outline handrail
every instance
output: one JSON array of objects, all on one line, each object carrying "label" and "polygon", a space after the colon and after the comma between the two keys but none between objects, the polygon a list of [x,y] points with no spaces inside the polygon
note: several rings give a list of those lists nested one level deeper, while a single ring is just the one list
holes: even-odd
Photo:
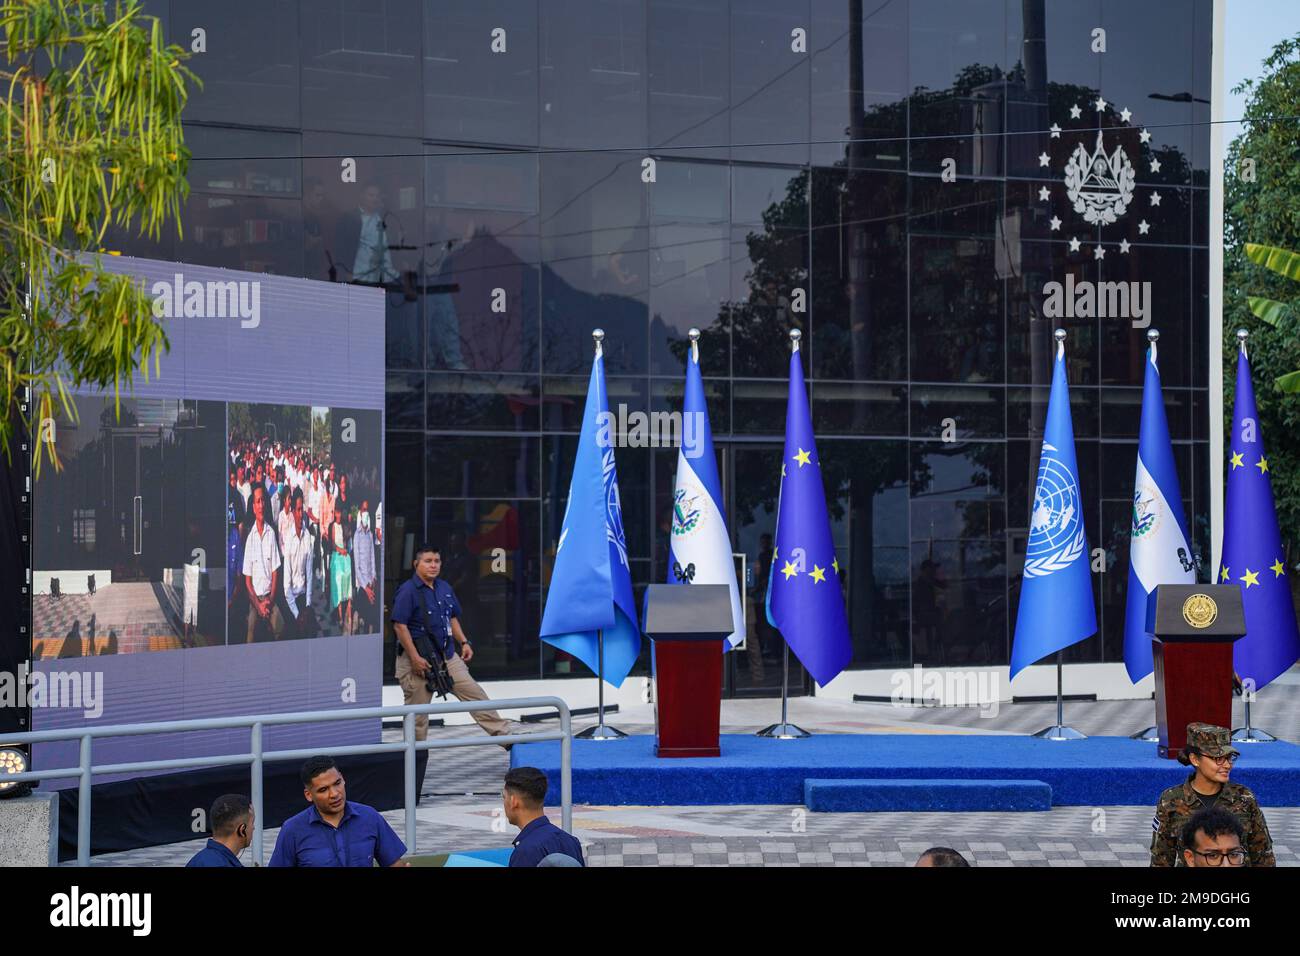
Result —
[{"label": "handrail", "polygon": [[[557,709],[560,719],[559,731],[474,738],[415,740],[415,716],[481,711],[485,701],[453,702],[248,715],[60,729],[0,736],[0,747],[68,740],[79,740],[79,759],[77,767],[32,770],[3,776],[6,782],[34,782],[71,777],[78,779],[77,865],[89,866],[92,778],[99,775],[245,764],[251,765],[251,803],[254,811],[253,856],[258,866],[263,863],[263,772],[266,761],[303,759],[325,751],[336,757],[404,751],[404,798],[406,843],[409,854],[417,852],[415,756],[417,751],[458,747],[529,743],[556,740],[561,742],[561,809],[563,830],[572,831],[572,721],[569,706],[562,698],[547,696],[489,701],[494,711],[542,707]],[[132,736],[247,727],[250,731],[249,753],[139,761],[95,766],[92,761],[92,741],[96,738]],[[397,742],[272,751],[263,750],[263,729],[270,726],[390,717],[402,716],[403,741]]]}]

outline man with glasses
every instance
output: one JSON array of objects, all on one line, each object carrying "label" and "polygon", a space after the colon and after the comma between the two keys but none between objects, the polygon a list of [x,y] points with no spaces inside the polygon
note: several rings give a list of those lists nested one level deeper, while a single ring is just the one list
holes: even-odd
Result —
[{"label": "man with glasses", "polygon": [[1244,833],[1241,825],[1232,814],[1217,807],[1197,811],[1184,827],[1181,836],[1183,862],[1188,867],[1211,867],[1222,866],[1239,867],[1245,865],[1247,853],[1243,845]]},{"label": "man with glasses", "polygon": [[1198,811],[1214,809],[1229,813],[1240,825],[1249,866],[1275,866],[1271,840],[1263,814],[1253,793],[1246,787],[1228,781],[1232,766],[1240,753],[1231,745],[1231,733],[1227,728],[1196,722],[1187,726],[1187,742],[1178,760],[1195,768],[1184,783],[1165,790],[1161,795],[1153,822],[1154,833],[1151,846],[1151,866],[1169,867],[1185,865],[1185,854],[1179,854],[1184,828]]}]

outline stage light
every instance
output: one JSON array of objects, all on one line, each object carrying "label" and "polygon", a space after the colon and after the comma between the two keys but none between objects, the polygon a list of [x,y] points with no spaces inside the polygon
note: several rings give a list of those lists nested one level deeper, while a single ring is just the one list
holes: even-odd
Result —
[{"label": "stage light", "polygon": [[27,772],[29,768],[29,761],[26,753],[15,748],[3,747],[0,750],[0,799],[11,797],[23,796],[31,792],[32,787],[30,782],[17,782],[6,780],[6,776]]}]

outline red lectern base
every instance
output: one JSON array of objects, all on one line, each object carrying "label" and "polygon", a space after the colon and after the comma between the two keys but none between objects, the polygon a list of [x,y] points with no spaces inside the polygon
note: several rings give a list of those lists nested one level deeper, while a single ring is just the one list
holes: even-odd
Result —
[{"label": "red lectern base", "polygon": [[1203,722],[1221,726],[1231,726],[1233,644],[1226,641],[1200,642],[1164,642],[1157,640],[1153,642],[1157,726],[1159,733],[1158,753],[1162,757],[1177,759],[1186,743],[1186,726],[1193,722]]},{"label": "red lectern base", "polygon": [[655,685],[656,757],[720,757],[720,710],[723,654],[720,640],[669,640],[652,641],[652,665]]}]

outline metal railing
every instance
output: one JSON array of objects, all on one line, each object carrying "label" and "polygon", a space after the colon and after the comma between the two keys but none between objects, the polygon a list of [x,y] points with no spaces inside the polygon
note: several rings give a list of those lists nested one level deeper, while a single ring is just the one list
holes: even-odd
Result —
[{"label": "metal railing", "polygon": [[[69,728],[0,736],[5,746],[79,740],[79,766],[28,771],[4,776],[5,782],[35,782],[72,777],[78,778],[77,865],[89,866],[92,789],[93,776],[246,764],[251,766],[251,802],[254,810],[253,857],[258,866],[263,864],[263,769],[266,761],[301,760],[324,752],[336,757],[404,751],[404,787],[405,831],[408,853],[416,853],[416,751],[559,740],[561,744],[561,809],[563,830],[572,830],[572,729],[570,708],[564,700],[551,696],[468,702],[440,702],[427,704],[191,719],[180,721]],[[92,740],[99,738],[239,728],[250,730],[250,752],[96,765],[92,762]],[[558,710],[561,728],[550,732],[416,741],[415,716],[481,711],[487,706],[497,711],[544,707]],[[404,740],[385,743],[270,751],[263,750],[263,728],[270,726],[390,717],[402,716]]]}]

